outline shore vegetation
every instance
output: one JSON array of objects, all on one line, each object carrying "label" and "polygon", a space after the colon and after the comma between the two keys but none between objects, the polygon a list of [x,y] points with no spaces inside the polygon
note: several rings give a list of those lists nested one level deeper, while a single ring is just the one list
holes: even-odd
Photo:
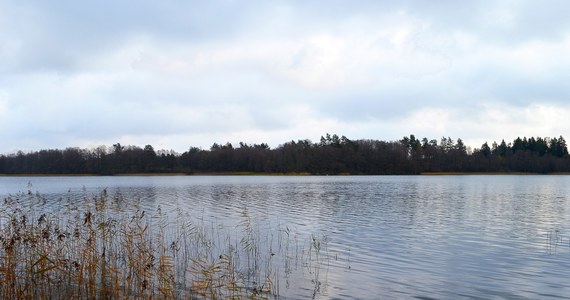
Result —
[{"label": "shore vegetation", "polygon": [[[0,210],[0,299],[271,299],[279,297],[282,284],[295,266],[312,270],[311,274],[316,274],[326,258],[326,237],[312,235],[303,239],[288,227],[262,231],[245,207],[237,227],[230,228],[205,222],[177,212],[175,218],[161,211],[146,211],[119,195],[109,195],[104,189],[98,195],[86,196],[80,201],[61,199],[67,209],[54,211],[43,196],[33,192],[6,197]],[[311,279],[319,283],[318,278]]]}]

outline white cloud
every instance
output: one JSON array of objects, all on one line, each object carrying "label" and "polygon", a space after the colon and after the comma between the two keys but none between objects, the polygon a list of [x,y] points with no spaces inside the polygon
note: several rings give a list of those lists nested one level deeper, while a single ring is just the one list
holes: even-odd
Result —
[{"label": "white cloud", "polygon": [[[527,106],[515,106],[498,103],[484,103],[479,105],[475,109],[463,108],[450,109],[446,108],[427,108],[415,112],[403,121],[392,126],[396,128],[402,126],[411,129],[411,133],[415,133],[417,137],[425,137],[438,139],[443,136],[448,136],[454,139],[461,138],[469,145],[473,147],[479,147],[485,142],[491,143],[495,141],[500,142],[503,138],[508,143],[519,137],[557,137],[561,135],[568,135],[570,131],[565,121],[570,113],[570,105],[538,104],[531,104]],[[411,124],[409,127],[404,124]]]},{"label": "white cloud", "polygon": [[460,137],[477,148],[482,140],[511,139],[519,135],[555,136],[568,134],[570,127],[563,122],[563,116],[569,112],[567,104],[570,39],[566,29],[570,28],[565,12],[570,11],[570,4],[555,1],[558,9],[549,13],[548,6],[528,1],[507,1],[492,3],[443,1],[437,4],[412,1],[401,3],[367,1],[349,4],[333,1],[304,3],[288,2],[172,2],[158,5],[152,2],[122,3],[47,2],[0,3],[0,116],[0,132],[5,138],[0,152],[74,145],[97,145],[110,142],[160,144],[182,151],[193,145],[206,147],[215,142],[268,142],[274,146],[292,139],[316,138],[328,132],[342,134],[352,138],[398,139],[411,133],[437,139],[443,136]]},{"label": "white cloud", "polygon": [[3,116],[7,111],[8,101],[8,97],[6,92],[2,90],[0,90],[0,116]]}]

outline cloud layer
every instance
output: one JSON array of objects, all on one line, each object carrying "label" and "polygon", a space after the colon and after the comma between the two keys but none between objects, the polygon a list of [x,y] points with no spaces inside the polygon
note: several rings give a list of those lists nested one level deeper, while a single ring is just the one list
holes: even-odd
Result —
[{"label": "cloud layer", "polygon": [[440,1],[436,4],[422,1],[281,1],[162,1],[0,1],[0,120],[1,152],[73,146],[87,147],[118,142],[184,151],[190,146],[208,147],[214,142],[267,142],[272,146],[293,139],[316,139],[327,132],[343,134],[351,138],[398,139],[411,133],[437,139],[442,136],[461,137],[471,146],[478,147],[485,141],[512,139],[518,136],[548,136],[569,135],[570,127],[565,121],[570,112],[568,76],[570,45],[570,5],[563,1],[503,1],[496,3],[485,1]]}]

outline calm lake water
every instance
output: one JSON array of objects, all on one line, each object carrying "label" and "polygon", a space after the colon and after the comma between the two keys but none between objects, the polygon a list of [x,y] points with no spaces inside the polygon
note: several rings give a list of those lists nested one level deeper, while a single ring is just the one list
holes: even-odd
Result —
[{"label": "calm lake water", "polygon": [[221,228],[233,235],[246,210],[258,230],[270,237],[282,235],[285,228],[291,236],[291,248],[310,249],[313,236],[319,241],[321,259],[317,268],[302,262],[282,267],[284,275],[278,280],[280,299],[462,299],[519,299],[570,298],[570,176],[496,176],[354,176],[298,177],[247,176],[99,177],[0,177],[0,196],[5,197],[30,190],[46,197],[45,209],[56,211],[66,202],[84,202],[85,195],[96,194],[104,188],[112,195],[120,195],[125,199],[123,209],[128,211],[131,201],[136,200],[139,206],[150,212],[160,211],[194,218],[213,228]]}]

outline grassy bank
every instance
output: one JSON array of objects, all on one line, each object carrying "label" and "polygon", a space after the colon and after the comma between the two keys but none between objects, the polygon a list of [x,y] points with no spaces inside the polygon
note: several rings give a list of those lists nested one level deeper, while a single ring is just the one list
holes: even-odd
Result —
[{"label": "grassy bank", "polygon": [[541,175],[537,173],[523,172],[423,172],[419,174],[422,175]]},{"label": "grassy bank", "polygon": [[[63,206],[67,209],[54,211],[44,205],[48,200],[37,194],[29,193],[4,198],[0,214],[0,299],[239,299],[244,298],[263,299],[279,297],[280,277],[293,265],[309,266],[319,268],[326,239],[314,236],[302,243],[289,228],[278,228],[269,232],[261,231],[245,208],[237,227],[228,229],[191,218],[179,211],[175,221],[160,210],[148,212],[130,203],[119,195],[111,196],[103,191],[99,194],[85,197],[81,203],[70,201]],[[174,226],[169,226],[168,222],[174,222]]]},{"label": "grassy bank", "polygon": [[[74,176],[78,177],[85,176],[309,176],[313,174],[306,172],[291,172],[285,173],[263,172],[199,172],[187,173],[175,172],[169,173],[165,172],[163,173],[128,173],[106,174],[64,174],[66,173],[58,174],[41,174],[43,173],[35,174],[36,173],[28,174],[0,174],[0,176],[7,177],[51,177]],[[348,174],[341,174],[344,175],[350,175]]]}]

